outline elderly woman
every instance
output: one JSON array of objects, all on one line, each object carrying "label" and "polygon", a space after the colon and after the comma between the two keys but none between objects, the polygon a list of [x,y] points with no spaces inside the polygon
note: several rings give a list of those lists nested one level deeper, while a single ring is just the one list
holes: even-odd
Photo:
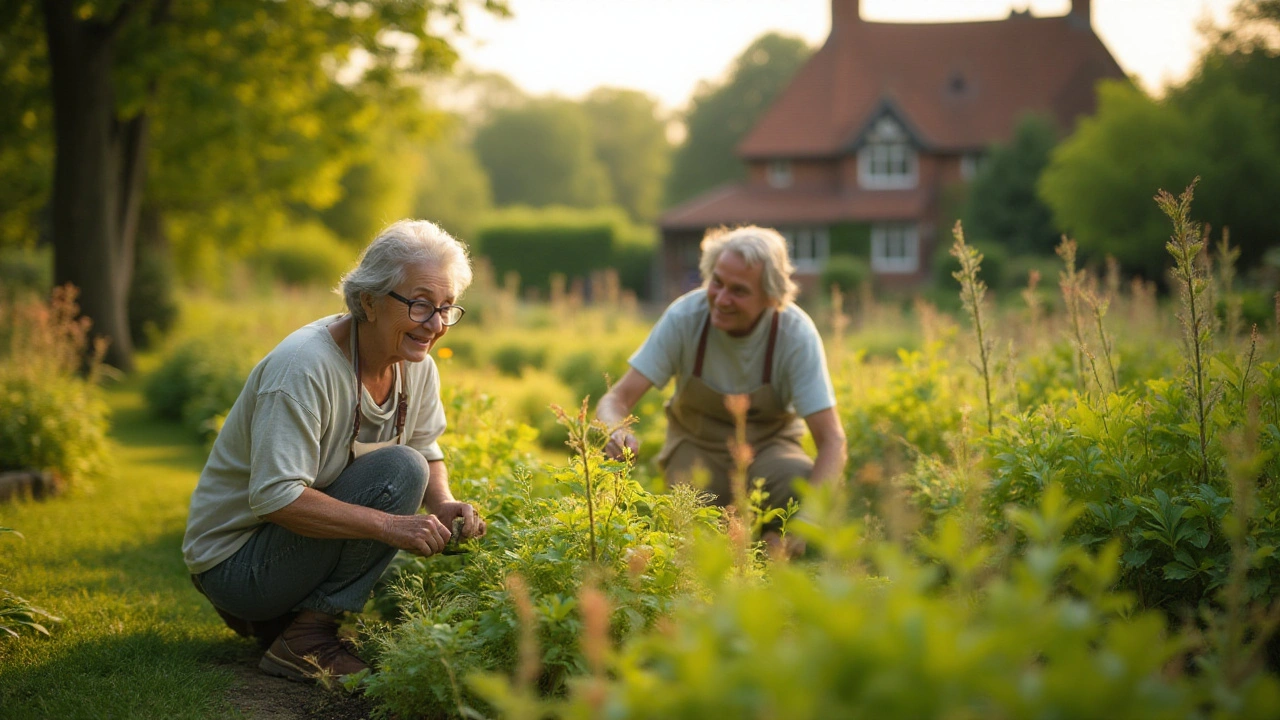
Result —
[{"label": "elderly woman", "polygon": [[453,499],[438,440],[447,425],[439,395],[439,377],[429,350],[464,314],[456,300],[473,278],[465,247],[438,227],[426,221],[401,221],[385,229],[365,250],[357,267],[342,279],[340,289],[349,312],[320,319],[292,333],[258,363],[228,415],[193,494],[182,552],[194,582],[232,628],[267,647],[259,667],[269,674],[300,680],[324,673],[343,677],[368,667],[337,635],[340,613],[360,610],[397,549],[428,557],[445,549],[455,520],[460,518],[463,539],[485,534],[485,525],[471,505]]}]

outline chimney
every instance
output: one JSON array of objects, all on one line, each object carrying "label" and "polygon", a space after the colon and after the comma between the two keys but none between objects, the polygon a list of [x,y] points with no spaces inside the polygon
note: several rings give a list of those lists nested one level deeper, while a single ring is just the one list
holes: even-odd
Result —
[{"label": "chimney", "polygon": [[860,15],[860,0],[831,0],[832,30],[833,35],[839,28],[854,26],[861,22]]},{"label": "chimney", "polygon": [[1073,25],[1084,28],[1091,28],[1091,0],[1072,0],[1070,12],[1068,16]]}]

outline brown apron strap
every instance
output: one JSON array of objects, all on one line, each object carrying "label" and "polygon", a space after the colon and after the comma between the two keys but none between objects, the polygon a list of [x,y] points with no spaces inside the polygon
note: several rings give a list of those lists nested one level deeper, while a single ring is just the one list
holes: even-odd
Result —
[{"label": "brown apron strap", "polygon": [[703,325],[696,353],[693,373],[693,377],[701,378],[703,364],[708,336],[710,311]]},{"label": "brown apron strap", "polygon": [[771,322],[764,363],[763,378],[763,385],[770,385],[771,379],[773,359],[779,322],[779,312],[775,310]]},{"label": "brown apron strap", "polygon": [[404,426],[406,421],[407,413],[407,396],[406,392],[407,378],[404,361],[402,361],[398,364],[399,376],[397,379],[399,387],[399,393],[397,401],[396,424],[396,431],[397,439],[402,439]]}]

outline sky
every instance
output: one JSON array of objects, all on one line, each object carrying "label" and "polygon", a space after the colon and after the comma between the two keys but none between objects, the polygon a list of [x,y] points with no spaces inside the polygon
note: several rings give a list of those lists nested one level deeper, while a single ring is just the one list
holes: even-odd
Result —
[{"label": "sky", "polygon": [[[668,111],[683,108],[700,80],[719,78],[734,58],[757,37],[771,29],[800,37],[817,47],[830,30],[830,0],[509,0],[514,16],[503,20],[478,12],[469,13],[465,36],[456,43],[464,64],[475,69],[503,73],[532,95],[552,93],[575,99],[602,85],[639,89],[657,97]],[[1165,85],[1187,77],[1203,44],[1196,25],[1208,17],[1224,25],[1236,0],[1093,0],[1093,27],[1122,67],[1155,94]],[[861,0],[861,15],[865,20],[893,22],[936,22],[956,20],[991,20],[1006,17],[1012,9],[1029,9],[1037,16],[1066,15],[1071,0]]]}]

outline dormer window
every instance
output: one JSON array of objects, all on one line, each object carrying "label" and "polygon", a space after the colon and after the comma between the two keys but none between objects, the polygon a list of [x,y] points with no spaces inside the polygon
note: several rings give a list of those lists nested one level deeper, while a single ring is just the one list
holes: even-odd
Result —
[{"label": "dormer window", "polygon": [[767,180],[769,185],[774,188],[786,188],[791,186],[793,181],[792,165],[789,160],[773,160],[768,163],[767,172]]},{"label": "dormer window", "polygon": [[865,142],[858,154],[859,183],[862,187],[870,189],[908,189],[917,185],[917,154],[911,145],[909,136],[899,123],[887,116],[879,119],[867,135]]}]

